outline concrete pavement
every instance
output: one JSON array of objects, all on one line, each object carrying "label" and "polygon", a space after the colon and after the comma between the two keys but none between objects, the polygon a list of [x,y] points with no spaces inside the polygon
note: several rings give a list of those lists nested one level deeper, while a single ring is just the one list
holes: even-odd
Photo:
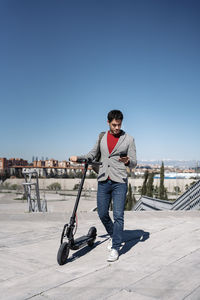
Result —
[{"label": "concrete pavement", "polygon": [[131,299],[141,300],[160,299],[175,299],[200,300],[200,211],[125,212],[125,219],[124,246],[121,251],[119,261],[112,263],[107,262],[107,237],[96,213],[88,211],[84,208],[78,213],[78,224],[77,237],[86,233],[91,226],[97,226],[98,236],[92,250],[88,247],[75,251],[70,251],[68,263],[62,266],[58,265],[56,259],[62,229],[64,224],[69,220],[70,210],[65,211],[65,202],[53,202],[53,208],[47,213],[27,213],[26,203],[21,203],[0,197],[0,291],[1,299],[12,299],[19,300],[30,299],[39,300],[52,299]]}]

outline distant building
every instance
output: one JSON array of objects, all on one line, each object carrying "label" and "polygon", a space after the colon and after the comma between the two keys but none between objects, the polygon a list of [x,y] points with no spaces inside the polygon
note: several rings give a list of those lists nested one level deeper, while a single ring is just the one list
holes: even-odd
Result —
[{"label": "distant building", "polygon": [[8,161],[9,167],[18,166],[26,166],[28,165],[28,161],[21,158],[10,158]]},{"label": "distant building", "polygon": [[58,163],[58,167],[65,168],[69,167],[69,162],[65,161],[61,161],[59,162]]},{"label": "distant building", "polygon": [[45,167],[45,161],[44,160],[36,161],[36,160],[33,162],[33,166],[34,168],[39,167]]},{"label": "distant building", "polygon": [[4,171],[6,169],[11,168],[15,166],[26,166],[28,165],[28,161],[26,160],[21,159],[23,158],[12,158],[8,159],[4,158],[0,158],[0,170]]},{"label": "distant building", "polygon": [[50,159],[51,160],[46,160],[45,163],[45,167],[58,167],[58,160]]},{"label": "distant building", "polygon": [[1,172],[5,170],[7,167],[7,159],[5,158],[0,158],[0,170]]}]

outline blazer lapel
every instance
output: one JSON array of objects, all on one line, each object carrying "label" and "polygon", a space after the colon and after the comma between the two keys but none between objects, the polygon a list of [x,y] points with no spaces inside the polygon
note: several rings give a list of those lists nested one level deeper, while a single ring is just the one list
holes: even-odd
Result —
[{"label": "blazer lapel", "polygon": [[112,154],[114,154],[118,149],[121,144],[124,140],[126,135],[124,131],[123,130],[116,145],[111,153]]},{"label": "blazer lapel", "polygon": [[107,154],[107,156],[109,156],[109,152],[108,148],[107,139],[108,132],[105,132],[107,133],[103,136],[102,141],[104,144]]}]

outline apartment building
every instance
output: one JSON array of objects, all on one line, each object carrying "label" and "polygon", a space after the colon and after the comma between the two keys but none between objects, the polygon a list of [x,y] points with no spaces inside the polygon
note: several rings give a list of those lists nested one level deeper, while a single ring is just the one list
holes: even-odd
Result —
[{"label": "apartment building", "polygon": [[15,166],[26,166],[28,165],[28,161],[26,160],[21,159],[23,158],[12,158],[8,159],[4,158],[0,158],[0,170],[4,171],[6,169],[11,168]]},{"label": "apartment building", "polygon": [[70,163],[69,165],[69,162],[65,161],[59,161],[58,163],[58,167],[65,168],[69,167]]},{"label": "apartment building", "polygon": [[58,167],[58,160],[50,159],[51,160],[46,160],[45,163],[45,167]]},{"label": "apartment building", "polygon": [[7,159],[5,158],[0,158],[0,171],[2,171],[7,168]]},{"label": "apartment building", "polygon": [[43,160],[39,160],[41,161],[35,161],[33,162],[33,166],[34,168],[39,167],[45,167],[45,161]]},{"label": "apartment building", "polygon": [[21,158],[10,158],[8,161],[8,167],[19,166],[26,166],[28,165],[28,161]]}]

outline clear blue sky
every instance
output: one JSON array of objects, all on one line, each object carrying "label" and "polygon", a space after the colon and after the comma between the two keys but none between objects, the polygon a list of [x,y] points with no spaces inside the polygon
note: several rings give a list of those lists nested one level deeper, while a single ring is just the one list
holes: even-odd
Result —
[{"label": "clear blue sky", "polygon": [[31,160],[33,156],[54,158],[60,160],[67,159],[71,155],[87,153],[95,143],[99,132],[107,130],[107,113],[112,109],[120,109],[124,114],[123,129],[135,138],[138,159],[200,159],[199,117],[200,103],[200,1],[152,0],[81,0],[77,1],[35,0],[0,0],[0,96],[1,102],[0,133],[0,157],[20,157]]}]

